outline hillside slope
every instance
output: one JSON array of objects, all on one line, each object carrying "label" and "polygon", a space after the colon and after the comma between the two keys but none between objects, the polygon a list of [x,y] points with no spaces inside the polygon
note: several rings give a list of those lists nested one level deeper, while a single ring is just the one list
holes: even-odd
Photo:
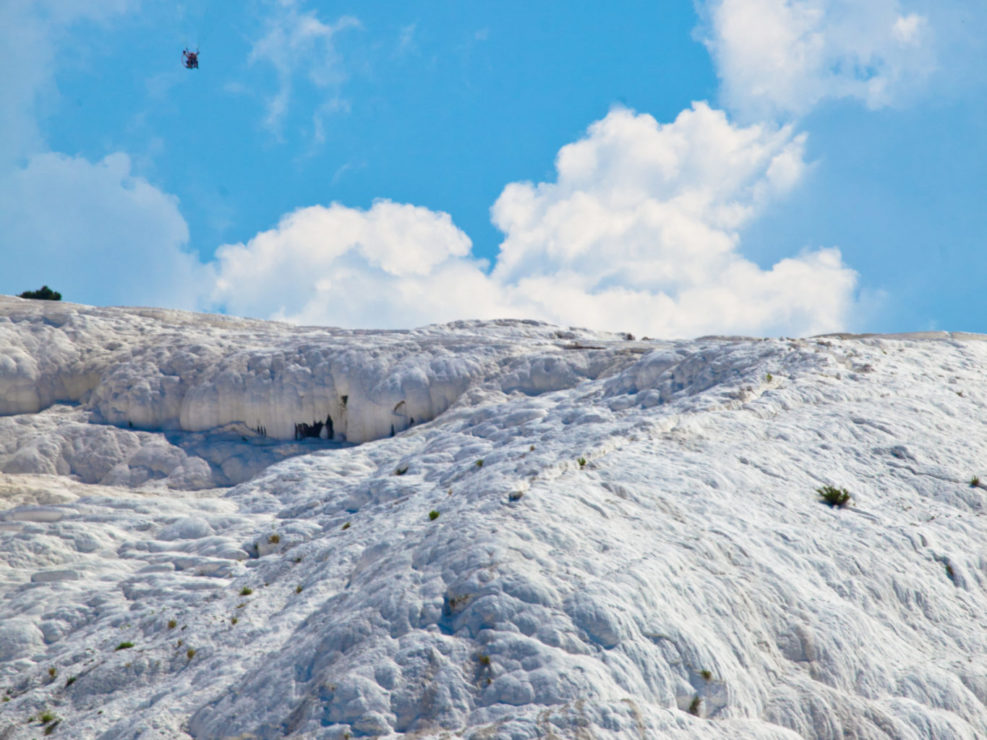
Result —
[{"label": "hillside slope", "polygon": [[[466,322],[405,332],[363,332],[310,328],[149,309],[103,309],[0,298],[0,574],[0,738],[67,737],[144,738],[294,737],[641,738],[971,738],[987,736],[987,493],[973,476],[987,477],[987,344],[980,336],[944,334],[768,340],[717,337],[664,343],[523,322]],[[853,494],[848,508],[830,508],[815,492],[828,484]]]}]

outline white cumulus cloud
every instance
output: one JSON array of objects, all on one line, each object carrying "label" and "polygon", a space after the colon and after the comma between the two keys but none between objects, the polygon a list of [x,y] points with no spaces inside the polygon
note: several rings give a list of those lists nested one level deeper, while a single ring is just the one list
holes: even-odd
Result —
[{"label": "white cumulus cloud", "polygon": [[872,109],[897,104],[913,95],[936,67],[931,29],[925,15],[909,11],[900,0],[709,0],[701,7],[706,17],[706,40],[722,83],[721,96],[729,108],[750,119],[803,114],[825,99],[858,99]]},{"label": "white cumulus cloud", "polygon": [[367,212],[338,205],[302,209],[284,218],[276,229],[219,250],[214,301],[235,313],[350,326],[398,327],[459,318],[521,317],[667,337],[713,333],[802,334],[847,328],[857,275],[843,264],[838,249],[827,249],[793,255],[764,271],[739,253],[741,229],[799,182],[806,168],[803,156],[804,138],[788,127],[733,126],[724,114],[700,103],[663,126],[650,116],[619,108],[591,126],[584,138],[559,150],[555,182],[508,184],[492,208],[493,221],[505,234],[494,269],[487,274],[470,253],[470,240],[445,214],[380,200]]},{"label": "white cumulus cloud", "polygon": [[298,323],[380,327],[403,327],[457,319],[476,313],[491,316],[490,303],[497,296],[477,261],[470,258],[471,240],[453,224],[449,215],[420,207],[381,200],[365,211],[336,204],[303,208],[284,217],[275,229],[260,233],[245,244],[226,245],[217,250],[217,279],[211,301],[234,313],[290,320]]},{"label": "white cumulus cloud", "polygon": [[42,282],[63,293],[67,300],[102,304],[151,305],[192,308],[206,287],[209,272],[184,248],[188,239],[188,228],[178,209],[177,199],[165,194],[131,171],[131,162],[125,154],[115,153],[94,164],[83,158],[48,152],[31,156],[25,165],[0,175],[0,228],[4,244],[3,292],[13,293],[40,288]]},{"label": "white cumulus cloud", "polygon": [[659,288],[666,282],[677,287],[707,279],[710,265],[728,258],[736,243],[736,232],[767,203],[788,191],[802,177],[804,135],[794,135],[791,128],[733,127],[723,113],[699,102],[668,125],[660,125],[652,116],[619,109],[591,126],[586,138],[562,148],[557,157],[557,181],[553,183],[511,183],[492,208],[493,222],[506,234],[495,274],[512,282],[525,275],[566,270],[584,275],[587,287],[598,287],[610,282]]}]

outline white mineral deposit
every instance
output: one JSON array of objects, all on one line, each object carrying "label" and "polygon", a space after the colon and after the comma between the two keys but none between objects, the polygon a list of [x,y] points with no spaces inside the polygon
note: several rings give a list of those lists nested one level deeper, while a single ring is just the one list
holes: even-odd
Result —
[{"label": "white mineral deposit", "polygon": [[[982,738],[987,737],[987,493],[987,344],[982,336],[949,334],[761,339],[728,337],[663,342],[521,321],[461,322],[406,331],[349,331],[150,309],[101,308],[0,298],[0,738],[347,738]],[[844,505],[826,505],[825,491],[850,494]]]}]

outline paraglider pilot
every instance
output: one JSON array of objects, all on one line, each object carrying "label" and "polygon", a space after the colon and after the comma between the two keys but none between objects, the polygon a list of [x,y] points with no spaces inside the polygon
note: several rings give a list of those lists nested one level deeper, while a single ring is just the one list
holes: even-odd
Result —
[{"label": "paraglider pilot", "polygon": [[198,50],[192,51],[186,48],[182,54],[183,62],[186,69],[198,69]]}]

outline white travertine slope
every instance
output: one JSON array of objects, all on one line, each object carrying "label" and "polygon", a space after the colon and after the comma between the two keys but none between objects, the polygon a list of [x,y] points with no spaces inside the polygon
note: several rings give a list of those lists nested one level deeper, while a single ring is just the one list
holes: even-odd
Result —
[{"label": "white travertine slope", "polygon": [[[395,434],[433,418],[449,407],[472,383],[494,379],[507,389],[533,393],[567,386],[631,359],[622,348],[590,363],[578,353],[563,359],[563,339],[576,340],[577,333],[531,322],[490,323],[484,330],[485,342],[475,342],[473,322],[406,332],[377,332],[300,328],[288,325],[153,309],[124,311],[0,297],[0,415],[44,414],[0,425],[0,472],[76,475],[85,482],[132,485],[163,478],[171,488],[195,489],[240,482],[259,471],[250,457],[267,464],[303,450],[297,445],[272,445],[272,441],[315,438],[353,444]],[[80,442],[77,425],[91,422],[112,425]],[[186,434],[207,431],[226,444],[199,445]],[[170,431],[169,438],[133,430]],[[579,338],[592,340],[596,333],[578,332]]]},{"label": "white travertine slope", "polygon": [[[0,540],[0,695],[0,738],[36,737],[54,724],[57,736],[121,738],[226,737],[708,738],[987,737],[987,494],[972,476],[987,475],[987,344],[979,336],[946,334],[766,340],[723,338],[657,343],[522,322],[463,323],[404,332],[347,332],[142,309],[101,309],[0,298]],[[852,506],[834,510],[820,503],[814,489],[830,484],[852,492]],[[297,423],[324,439],[294,440]]]}]

